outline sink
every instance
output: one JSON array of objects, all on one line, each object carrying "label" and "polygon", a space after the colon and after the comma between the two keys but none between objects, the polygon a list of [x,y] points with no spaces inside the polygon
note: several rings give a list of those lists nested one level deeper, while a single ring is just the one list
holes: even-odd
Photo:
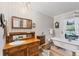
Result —
[{"label": "sink", "polygon": [[9,43],[9,45],[17,46],[23,44],[24,44],[25,41],[17,41]]}]

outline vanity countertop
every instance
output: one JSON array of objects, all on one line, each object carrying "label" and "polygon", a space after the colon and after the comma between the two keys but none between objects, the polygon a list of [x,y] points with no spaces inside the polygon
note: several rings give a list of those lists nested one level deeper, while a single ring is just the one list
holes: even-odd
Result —
[{"label": "vanity countertop", "polygon": [[17,42],[15,41],[16,42],[7,43],[4,47],[4,49],[8,49],[13,47],[22,45],[27,44],[29,44],[34,42],[41,41],[39,39],[32,38],[28,39],[19,41],[16,41],[22,43],[18,45],[13,45],[13,43]]}]

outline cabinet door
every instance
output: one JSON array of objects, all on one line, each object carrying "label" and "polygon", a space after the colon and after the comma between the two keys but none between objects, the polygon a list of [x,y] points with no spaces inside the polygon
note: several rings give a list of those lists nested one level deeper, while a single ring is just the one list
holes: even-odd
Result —
[{"label": "cabinet door", "polygon": [[15,53],[17,53],[16,56],[24,56],[24,51],[25,49],[21,50],[20,50]]},{"label": "cabinet door", "polygon": [[29,44],[29,48],[28,46],[27,50],[29,56],[34,56],[39,55],[39,42],[37,42],[35,43]]},{"label": "cabinet door", "polygon": [[17,47],[13,47],[15,48],[8,49],[6,50],[9,57],[10,56],[16,56],[17,55],[17,51],[18,51]]},{"label": "cabinet door", "polygon": [[19,47],[18,48],[17,55],[20,56],[27,56],[27,45],[23,45]]},{"label": "cabinet door", "polygon": [[40,39],[40,45],[44,44],[45,42],[45,36],[37,36],[38,39]]},{"label": "cabinet door", "polygon": [[40,53],[39,52],[38,46],[33,46],[35,47],[31,47],[30,46],[29,51],[30,56],[34,56]]},{"label": "cabinet door", "polygon": [[28,48],[24,49],[24,56],[27,56],[27,49]]}]

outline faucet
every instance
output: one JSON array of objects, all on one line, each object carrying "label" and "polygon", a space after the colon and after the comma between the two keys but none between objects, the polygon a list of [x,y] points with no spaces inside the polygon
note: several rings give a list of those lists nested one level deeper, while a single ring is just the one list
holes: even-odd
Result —
[{"label": "faucet", "polygon": [[12,41],[20,41],[21,38],[23,38],[23,36],[17,36],[19,37],[15,37],[17,38]]}]

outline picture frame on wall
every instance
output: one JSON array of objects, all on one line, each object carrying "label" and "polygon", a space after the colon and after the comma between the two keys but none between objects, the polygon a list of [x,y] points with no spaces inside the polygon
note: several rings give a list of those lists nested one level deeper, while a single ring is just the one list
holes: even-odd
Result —
[{"label": "picture frame on wall", "polygon": [[59,28],[59,22],[55,22],[55,28]]}]

